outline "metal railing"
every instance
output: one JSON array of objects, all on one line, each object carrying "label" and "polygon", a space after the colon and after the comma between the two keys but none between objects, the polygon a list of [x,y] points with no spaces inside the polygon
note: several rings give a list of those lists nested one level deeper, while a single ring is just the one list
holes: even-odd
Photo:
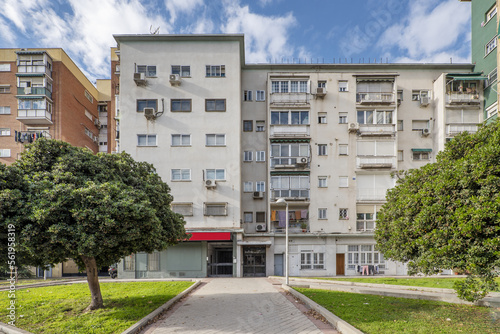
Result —
[{"label": "metal railing", "polygon": [[270,103],[273,104],[308,104],[310,99],[310,94],[308,93],[271,93],[270,98]]},{"label": "metal railing", "polygon": [[358,92],[356,96],[356,102],[359,103],[394,103],[395,101],[395,94],[392,92]]}]

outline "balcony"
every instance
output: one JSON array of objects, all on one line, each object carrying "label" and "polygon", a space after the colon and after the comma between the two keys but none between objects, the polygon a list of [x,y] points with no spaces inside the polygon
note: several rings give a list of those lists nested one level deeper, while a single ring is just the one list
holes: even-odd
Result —
[{"label": "balcony", "polygon": [[270,136],[273,137],[306,137],[310,136],[310,129],[309,125],[271,125],[270,132]]},{"label": "balcony", "polygon": [[448,124],[446,127],[446,135],[449,136],[453,136],[466,131],[470,133],[476,133],[478,130],[478,125],[476,124]]},{"label": "balcony", "polygon": [[[302,233],[306,233],[310,231],[309,219],[305,219],[295,220],[295,219],[289,221],[289,233],[293,234]],[[281,225],[279,221],[271,221],[271,232],[274,233],[285,233],[285,232],[286,223],[281,223]]]},{"label": "balcony", "polygon": [[475,105],[479,106],[480,102],[480,96],[478,93],[474,92],[448,92],[446,95],[446,103],[449,105],[459,105],[463,104],[468,105]]},{"label": "balcony", "polygon": [[358,220],[356,223],[356,231],[359,232],[372,232],[375,230],[376,224],[374,220]]},{"label": "balcony", "polygon": [[385,201],[386,193],[387,189],[383,188],[358,188],[357,191],[357,201]]},{"label": "balcony", "polygon": [[372,92],[358,92],[356,96],[356,102],[359,104],[391,104],[395,103],[395,94],[392,92],[376,92],[378,93]]},{"label": "balcony", "polygon": [[18,109],[18,115],[16,119],[24,124],[28,125],[37,124],[53,124],[51,118],[51,114],[48,110],[44,109]]},{"label": "balcony", "polygon": [[16,131],[15,137],[15,141],[24,144],[28,144],[40,138],[52,139],[50,138],[52,138],[48,130],[42,130],[40,131],[19,131],[21,132]]},{"label": "balcony", "polygon": [[279,198],[283,198],[288,201],[309,201],[310,193],[310,189],[271,189],[271,200],[275,200]]},{"label": "balcony", "polygon": [[45,75],[49,77],[51,77],[51,70],[41,63],[40,65],[18,65],[16,75],[19,76],[28,76]]},{"label": "balcony", "polygon": [[300,168],[302,169],[306,168],[310,168],[310,161],[309,157],[271,157],[271,168],[274,169]]},{"label": "balcony", "polygon": [[45,96],[49,98],[50,99],[52,99],[52,95],[51,91],[47,88],[43,87],[18,87],[17,90],[17,95],[20,96],[37,96],[35,95],[41,96]]},{"label": "balcony", "polygon": [[270,98],[270,103],[273,105],[305,105],[310,103],[310,94],[306,93],[271,93]]},{"label": "balcony", "polygon": [[358,156],[356,161],[357,167],[362,169],[377,168],[387,168],[396,169],[396,156]]},{"label": "balcony", "polygon": [[395,125],[393,124],[360,124],[359,127],[359,131],[361,136],[365,135],[372,136],[391,136],[395,135],[396,131]]}]

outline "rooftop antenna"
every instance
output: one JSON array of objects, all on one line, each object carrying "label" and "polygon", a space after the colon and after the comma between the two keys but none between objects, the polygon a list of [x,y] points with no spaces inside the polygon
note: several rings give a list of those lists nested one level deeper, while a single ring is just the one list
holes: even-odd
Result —
[{"label": "rooftop antenna", "polygon": [[150,28],[150,32],[152,35],[159,34],[160,27],[159,27],[154,30],[153,31],[153,27],[151,24]]}]

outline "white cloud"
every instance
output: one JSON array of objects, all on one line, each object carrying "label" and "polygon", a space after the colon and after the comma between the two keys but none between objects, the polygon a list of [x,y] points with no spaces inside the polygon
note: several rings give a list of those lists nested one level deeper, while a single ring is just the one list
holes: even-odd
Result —
[{"label": "white cloud", "polygon": [[8,44],[12,46],[14,46],[15,41],[16,37],[14,33],[2,17],[0,17],[0,37]]},{"label": "white cloud", "polygon": [[223,33],[245,33],[246,59],[249,63],[266,62],[271,58],[279,58],[283,56],[292,56],[294,53],[294,49],[288,42],[289,31],[296,22],[296,20],[292,13],[289,13],[284,16],[265,16],[251,13],[248,6],[240,6],[239,1],[225,1],[227,20],[221,29]]},{"label": "white cloud", "polygon": [[[435,0],[416,0],[410,3],[410,11],[407,17],[398,23],[391,26],[385,31],[378,42],[377,46],[385,50],[387,50],[395,47],[405,54],[401,59],[411,59],[414,61],[443,61],[447,57],[449,62],[450,57],[457,59],[465,59],[464,53],[468,53],[468,47],[470,39],[469,29],[470,27],[470,6],[467,6],[455,0],[448,0],[440,3],[436,6]],[[459,50],[457,52],[457,42]]]},{"label": "white cloud", "polygon": [[165,6],[170,14],[170,23],[173,24],[177,18],[178,13],[190,13],[194,11],[205,4],[203,0],[165,0]]}]

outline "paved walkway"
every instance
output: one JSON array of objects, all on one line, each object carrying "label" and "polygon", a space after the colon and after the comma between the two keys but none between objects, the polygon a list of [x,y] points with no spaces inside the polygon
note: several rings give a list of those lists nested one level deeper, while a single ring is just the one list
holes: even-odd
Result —
[{"label": "paved walkway", "polygon": [[194,334],[207,333],[259,333],[310,334],[332,333],[332,330],[323,332],[286,297],[280,293],[267,278],[219,278],[210,280],[192,293],[176,310],[154,328],[146,331],[146,333],[158,334],[173,333]]}]

